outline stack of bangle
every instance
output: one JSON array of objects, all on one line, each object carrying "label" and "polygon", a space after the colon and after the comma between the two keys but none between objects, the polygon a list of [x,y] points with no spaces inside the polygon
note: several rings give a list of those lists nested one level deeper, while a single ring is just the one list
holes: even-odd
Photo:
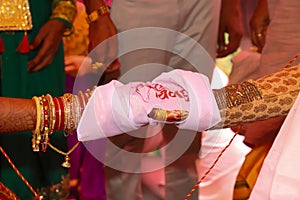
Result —
[{"label": "stack of bangle", "polygon": [[33,132],[32,145],[33,151],[37,151],[36,152],[40,151],[41,148],[44,153],[46,150],[48,145],[49,139],[49,135],[51,135],[53,131],[53,125],[52,121],[55,121],[55,116],[53,116],[51,103],[49,103],[49,96],[52,98],[50,95],[46,95],[47,96],[41,95],[43,96],[39,97],[34,96],[33,99],[35,100],[37,111],[37,121],[35,130]]},{"label": "stack of bangle", "polygon": [[66,31],[64,35],[64,36],[68,36],[72,34],[73,32],[73,21],[76,15],[76,1],[74,0],[54,0],[53,3],[53,7],[52,14],[50,18],[51,19],[58,20],[65,24],[67,27]]},{"label": "stack of bangle", "polygon": [[88,89],[85,93],[80,91],[77,95],[75,95],[68,93],[60,97],[54,98],[49,94],[38,97],[34,96],[32,99],[36,102],[37,118],[35,130],[32,131],[33,135],[32,141],[32,145],[33,151],[37,152],[41,150],[45,152],[50,141],[49,136],[55,131],[63,130],[70,133],[76,129],[81,117],[82,113],[87,102],[93,91]]},{"label": "stack of bangle", "polygon": [[39,97],[34,96],[32,99],[35,101],[36,105],[37,118],[35,130],[32,131],[32,145],[33,151],[38,152],[41,150],[44,152],[46,151],[48,146],[55,151],[65,156],[65,159],[61,166],[65,167],[70,168],[70,159],[69,154],[73,152],[79,143],[75,144],[68,152],[64,152],[58,149],[50,143],[50,139],[49,136],[55,131],[63,130],[68,133],[70,133],[76,129],[79,122],[82,114],[87,102],[95,88],[94,86],[93,90],[87,90],[84,93],[80,91],[75,95],[68,93],[60,97],[54,98],[49,94],[43,95]]}]

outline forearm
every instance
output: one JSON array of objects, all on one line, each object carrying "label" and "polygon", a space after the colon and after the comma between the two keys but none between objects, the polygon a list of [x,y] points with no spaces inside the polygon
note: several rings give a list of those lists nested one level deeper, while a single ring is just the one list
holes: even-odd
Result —
[{"label": "forearm", "polygon": [[86,6],[86,11],[88,14],[95,10],[96,10],[102,6],[105,6],[105,4],[103,0],[84,0],[85,8]]},{"label": "forearm", "polygon": [[284,116],[288,113],[295,101],[300,90],[300,80],[299,82],[300,69],[299,65],[294,67],[284,69],[269,76],[263,77],[255,81],[251,80],[241,84],[231,85],[219,90],[215,90],[214,92],[221,115],[222,121],[212,128],[231,127],[245,123],[257,121],[280,116]]},{"label": "forearm", "polygon": [[[293,104],[300,90],[300,66],[286,68],[277,73],[259,79],[255,81],[251,80],[240,84],[231,85],[218,90],[214,90],[211,96],[209,86],[200,74],[178,70],[161,75],[151,83],[133,83],[124,85],[116,81],[99,87],[96,91],[85,117],[80,117],[92,92],[88,90],[86,93],[78,93],[78,95],[66,94],[61,97],[53,98],[46,95],[34,100],[17,99],[0,97],[1,106],[0,113],[0,133],[13,132],[31,130],[49,134],[58,130],[72,131],[76,129],[79,122],[89,130],[92,125],[96,125],[101,134],[96,129],[94,137],[102,137],[120,134],[126,130],[134,130],[153,121],[177,124],[181,128],[199,131],[211,127],[212,129],[235,126],[240,124],[262,120],[274,117],[287,115]],[[85,131],[88,138],[91,134],[91,130]],[[216,125],[219,119],[219,112],[222,120]],[[214,102],[213,94],[217,102]]]},{"label": "forearm", "polygon": [[36,122],[36,107],[34,101],[27,99],[10,98],[0,97],[1,106],[0,113],[0,133],[4,133],[22,131],[33,130],[35,126]]}]

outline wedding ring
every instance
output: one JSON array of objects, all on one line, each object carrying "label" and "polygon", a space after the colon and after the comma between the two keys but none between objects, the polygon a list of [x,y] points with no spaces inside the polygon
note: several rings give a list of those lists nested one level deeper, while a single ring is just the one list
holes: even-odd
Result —
[{"label": "wedding ring", "polygon": [[102,68],[104,65],[102,62],[96,62],[92,64],[92,68],[97,70],[98,69]]}]

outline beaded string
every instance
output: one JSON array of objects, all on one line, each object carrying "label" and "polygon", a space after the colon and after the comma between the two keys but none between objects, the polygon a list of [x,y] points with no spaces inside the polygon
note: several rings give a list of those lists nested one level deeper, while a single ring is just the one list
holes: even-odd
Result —
[{"label": "beaded string", "polygon": [[10,158],[6,153],[0,145],[0,150],[2,154],[3,154],[10,165],[17,174],[30,190],[34,195],[37,199],[37,200],[41,200],[41,199],[37,193],[29,183],[20,172],[16,167]]},{"label": "beaded string", "polygon": [[284,68],[290,67],[299,57],[300,56],[300,52],[298,52],[288,63]]},{"label": "beaded string", "polygon": [[36,128],[31,132],[33,133],[32,146],[34,151],[39,152],[41,149],[44,153],[49,145],[53,151],[65,156],[62,166],[67,168],[71,167],[69,154],[70,154],[76,149],[79,144],[79,142],[72,147],[68,152],[64,152],[60,150],[56,147],[50,144],[50,136],[54,131],[59,130],[64,130],[67,136],[76,129],[87,101],[96,87],[91,90],[87,89],[85,93],[79,92],[78,96],[70,93],[67,93],[60,97],[54,98],[49,94],[43,95],[39,97],[34,96],[32,99],[36,102],[37,117]]},{"label": "beaded string", "polygon": [[184,199],[184,200],[188,200],[195,191],[196,191],[200,184],[207,176],[215,166],[223,154],[228,148],[232,143],[234,139],[240,131],[242,127],[243,126],[239,126],[239,127],[229,142],[226,147],[223,148],[221,152],[218,156],[214,162],[211,166],[200,179],[192,188],[190,192],[188,193]]}]

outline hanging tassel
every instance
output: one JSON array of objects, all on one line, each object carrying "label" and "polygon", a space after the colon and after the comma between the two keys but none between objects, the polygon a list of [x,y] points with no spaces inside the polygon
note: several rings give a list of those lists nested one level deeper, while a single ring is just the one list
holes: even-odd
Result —
[{"label": "hanging tassel", "polygon": [[5,51],[4,44],[4,43],[1,36],[0,37],[0,54],[4,52]]},{"label": "hanging tassel", "polygon": [[29,53],[30,49],[29,46],[29,42],[27,33],[25,30],[24,35],[24,36],[21,42],[16,51],[24,54]]}]

